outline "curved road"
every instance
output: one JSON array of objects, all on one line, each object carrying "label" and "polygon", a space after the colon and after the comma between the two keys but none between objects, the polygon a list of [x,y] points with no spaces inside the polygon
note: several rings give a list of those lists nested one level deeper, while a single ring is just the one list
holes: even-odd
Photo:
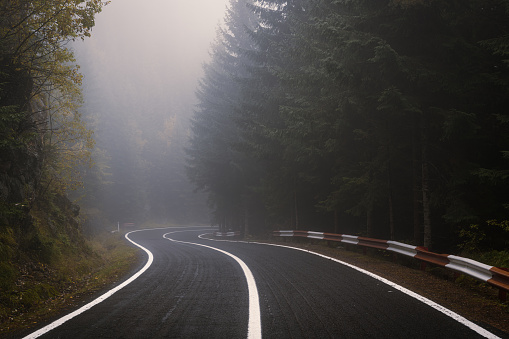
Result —
[{"label": "curved road", "polygon": [[146,271],[104,300],[44,334],[36,332],[26,338],[172,338],[245,338],[249,336],[253,338],[359,338],[498,338],[491,333],[471,323],[463,323],[446,314],[450,311],[437,309],[399,290],[397,286],[388,284],[333,260],[290,248],[242,242],[213,241],[198,236],[212,231],[204,228],[169,228],[133,232],[128,235],[129,239],[145,249],[153,255],[145,266]]}]

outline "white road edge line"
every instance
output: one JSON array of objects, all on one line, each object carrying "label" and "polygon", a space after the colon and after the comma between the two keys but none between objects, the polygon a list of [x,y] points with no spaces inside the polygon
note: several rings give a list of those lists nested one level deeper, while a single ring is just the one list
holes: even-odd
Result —
[{"label": "white road edge line", "polygon": [[132,233],[149,230],[148,228],[143,230],[137,230],[129,232],[125,234],[125,238],[129,241],[143,250],[148,254],[148,260],[144,267],[127,280],[126,281],[87,304],[63,317],[32,333],[22,339],[31,339],[36,338],[52,330],[68,321],[86,311],[105,300],[115,293],[123,288],[135,280],[150,267],[153,261],[153,254],[147,249],[131,240],[128,235]]},{"label": "white road edge line", "polygon": [[233,242],[257,244],[293,249],[316,255],[336,262],[356,270],[388,285],[418,300],[440,312],[448,316],[486,338],[493,339],[501,339],[501,338],[460,315],[429,299],[380,276],[368,271],[353,265],[331,257],[315,252],[295,247],[283,245],[248,241],[219,240],[208,238],[203,238],[199,236],[203,239],[214,241],[220,241]]},{"label": "white road edge line", "polygon": [[173,239],[165,236],[175,232],[170,232],[163,235],[164,238],[173,242],[194,245],[216,250],[234,259],[239,264],[243,271],[247,281],[249,300],[249,317],[247,339],[257,339],[262,338],[260,309],[258,292],[253,274],[246,264],[241,259],[230,253],[220,249],[202,244],[183,241]]}]

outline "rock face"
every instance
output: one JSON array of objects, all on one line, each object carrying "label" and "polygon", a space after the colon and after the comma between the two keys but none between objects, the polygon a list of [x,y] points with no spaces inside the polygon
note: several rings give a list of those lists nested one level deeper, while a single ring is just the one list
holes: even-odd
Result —
[{"label": "rock face", "polygon": [[19,148],[10,150],[7,152],[2,152],[0,156],[0,161],[2,164],[0,167],[0,194],[1,200],[9,204],[24,204],[33,200],[33,196],[41,174],[41,161],[35,152],[31,152],[28,147],[24,148],[21,145]]},{"label": "rock face", "polygon": [[0,207],[0,224],[5,224],[6,216],[13,208],[31,205],[35,198],[35,193],[41,177],[43,161],[41,136],[46,125],[46,111],[42,100],[39,102],[31,97],[33,83],[30,77],[22,71],[12,70],[12,67],[0,65]]}]

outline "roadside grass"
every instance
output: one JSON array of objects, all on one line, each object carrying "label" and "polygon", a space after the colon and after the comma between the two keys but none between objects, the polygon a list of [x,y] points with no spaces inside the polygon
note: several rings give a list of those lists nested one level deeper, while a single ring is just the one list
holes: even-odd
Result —
[{"label": "roadside grass", "polygon": [[0,292],[0,336],[36,326],[40,322],[46,321],[66,309],[81,305],[95,293],[119,280],[131,270],[138,261],[137,256],[138,250],[127,243],[123,233],[104,233],[97,235],[91,239],[86,240],[83,251],[72,251],[63,254],[49,264],[26,262],[16,268],[13,264],[8,278],[13,282],[10,289]]},{"label": "roadside grass", "polygon": [[504,250],[500,251],[496,250],[492,250],[479,253],[467,253],[467,257],[468,256],[473,259],[496,267],[505,268],[505,269],[509,268],[509,250]]}]

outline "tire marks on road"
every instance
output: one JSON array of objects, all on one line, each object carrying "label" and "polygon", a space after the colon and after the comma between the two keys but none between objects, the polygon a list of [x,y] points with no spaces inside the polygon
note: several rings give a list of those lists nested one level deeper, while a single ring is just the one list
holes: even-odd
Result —
[{"label": "tire marks on road", "polygon": [[96,305],[102,302],[138,278],[142,274],[152,265],[153,259],[153,254],[148,250],[142,246],[136,243],[129,238],[129,234],[140,231],[133,231],[125,234],[125,238],[132,243],[147,253],[148,257],[147,262],[144,267],[130,278],[111,290],[110,290],[94,300],[71,313],[67,315],[32,333],[23,339],[32,339],[37,338],[50,331],[60,326],[66,322],[81,314]]},{"label": "tire marks on road", "polygon": [[180,241],[169,237],[169,235],[179,232],[186,232],[184,231],[175,231],[164,234],[163,237],[168,240],[173,242],[193,245],[208,248],[222,253],[234,259],[239,264],[243,271],[248,285],[249,305],[249,313],[248,328],[247,339],[257,339],[261,338],[261,322],[259,298],[257,287],[252,272],[242,260],[236,256],[226,251],[210,246],[202,244],[184,241]]}]

